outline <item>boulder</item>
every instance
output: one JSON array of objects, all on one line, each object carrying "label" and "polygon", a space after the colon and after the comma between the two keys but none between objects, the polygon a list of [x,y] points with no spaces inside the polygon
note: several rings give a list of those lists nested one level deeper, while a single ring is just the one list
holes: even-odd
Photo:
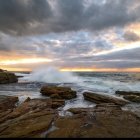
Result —
[{"label": "boulder", "polygon": [[70,89],[72,88],[67,87],[63,87],[49,86],[46,86],[42,87],[40,92],[43,94],[41,95],[48,96],[51,98],[56,99],[66,99],[67,100],[72,99],[77,97],[76,93],[77,92]]},{"label": "boulder", "polygon": [[140,96],[134,95],[124,95],[123,98],[132,102],[140,103]]},{"label": "boulder", "polygon": [[140,96],[140,92],[134,91],[116,91],[115,93],[118,95],[123,95],[121,96],[126,95],[133,95]]},{"label": "boulder", "polygon": [[0,84],[5,84],[14,83],[18,82],[18,79],[14,73],[6,72],[0,72]]},{"label": "boulder", "polygon": [[18,101],[18,97],[8,96],[6,96],[0,95],[0,110],[6,110],[15,108],[15,105]]},{"label": "boulder", "polygon": [[134,114],[128,111],[123,111],[118,105],[112,104],[100,104],[93,108],[79,108],[79,112],[77,107],[76,111],[75,109],[71,109],[69,110],[74,110],[74,115],[72,116],[59,117],[55,120],[54,125],[57,129],[52,132],[49,133],[45,136],[48,138],[128,138],[133,137],[131,138],[136,138],[140,137],[140,118]]},{"label": "boulder", "polygon": [[122,106],[128,104],[129,102],[123,99],[119,98],[106,95],[99,94],[95,93],[86,92],[82,95],[84,95],[84,99],[98,104],[101,103],[116,103],[114,104]]}]

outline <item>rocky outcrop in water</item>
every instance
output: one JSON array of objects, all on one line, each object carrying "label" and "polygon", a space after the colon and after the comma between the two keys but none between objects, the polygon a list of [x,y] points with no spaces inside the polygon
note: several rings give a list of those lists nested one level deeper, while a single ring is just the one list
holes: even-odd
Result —
[{"label": "rocky outcrop in water", "polygon": [[124,96],[123,97],[123,98],[132,102],[140,103],[140,96],[132,95],[126,95]]},{"label": "rocky outcrop in water", "polygon": [[140,96],[140,92],[130,91],[116,91],[115,94],[119,95],[123,95],[121,96],[126,95],[133,95]]},{"label": "rocky outcrop in water", "polygon": [[18,79],[14,73],[11,73],[6,71],[0,70],[0,84],[5,84],[14,83],[18,82]]},{"label": "rocky outcrop in water", "polygon": [[136,92],[132,91],[128,92],[129,91],[116,91],[116,94],[119,95],[123,96],[123,98],[132,102],[140,103],[140,92]]},{"label": "rocky outcrop in water", "polygon": [[64,99],[69,100],[77,97],[76,93],[77,92],[70,89],[72,88],[67,87],[63,87],[49,86],[46,86],[42,87],[40,92],[43,94],[41,95],[48,96],[51,98],[56,99]]},{"label": "rocky outcrop in water", "polygon": [[101,103],[114,103],[114,104],[122,106],[128,104],[129,102],[125,100],[115,97],[105,95],[94,93],[86,92],[82,95],[84,95],[84,99],[98,104]]}]

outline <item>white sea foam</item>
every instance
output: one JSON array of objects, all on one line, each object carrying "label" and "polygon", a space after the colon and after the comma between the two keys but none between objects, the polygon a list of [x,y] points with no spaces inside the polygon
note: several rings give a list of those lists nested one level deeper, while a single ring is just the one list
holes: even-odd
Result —
[{"label": "white sea foam", "polygon": [[101,92],[107,94],[114,94],[116,90],[134,91],[140,91],[140,82],[138,81],[133,81],[129,80],[129,81],[122,82],[118,80],[112,79],[113,77],[108,76],[107,78],[102,77],[84,76],[79,76],[71,72],[62,72],[57,69],[53,67],[44,67],[33,71],[31,74],[25,75],[25,76],[22,80],[30,82],[37,82],[54,83],[74,83],[74,85],[69,84],[71,85],[73,89],[73,86],[79,88],[79,87],[84,90],[89,90],[95,92]]},{"label": "white sea foam", "polygon": [[80,73],[80,75],[75,73],[67,72],[62,72],[58,70],[55,68],[44,68],[44,67],[34,71],[30,74],[25,74],[19,73],[15,75],[21,76],[25,76],[22,78],[20,78],[20,81],[25,81],[25,83],[21,84],[16,84],[16,86],[12,85],[14,84],[9,85],[8,89],[7,90],[7,85],[2,85],[0,86],[1,90],[0,95],[8,95],[12,96],[15,95],[19,97],[20,101],[22,101],[29,97],[33,99],[36,98],[44,98],[44,96],[41,96],[40,92],[39,92],[41,87],[44,83],[41,82],[50,83],[59,83],[59,86],[68,86],[72,88],[73,90],[77,91],[77,98],[69,101],[66,101],[66,104],[60,112],[60,114],[65,115],[66,115],[67,111],[66,110],[70,108],[76,108],[80,107],[84,108],[88,107],[92,107],[96,105],[91,102],[85,101],[82,93],[86,91],[88,91],[115,96],[116,96],[115,91],[119,90],[130,91],[140,91],[140,81],[134,78],[134,75],[127,75],[121,74],[123,75],[104,74],[92,73],[94,74],[84,73]]},{"label": "white sea foam", "polygon": [[57,69],[53,67],[45,67],[35,70],[30,74],[26,77],[24,77],[24,80],[26,80],[34,82],[38,82],[53,83],[74,83],[78,81],[79,80],[77,76],[70,72],[62,72]]}]

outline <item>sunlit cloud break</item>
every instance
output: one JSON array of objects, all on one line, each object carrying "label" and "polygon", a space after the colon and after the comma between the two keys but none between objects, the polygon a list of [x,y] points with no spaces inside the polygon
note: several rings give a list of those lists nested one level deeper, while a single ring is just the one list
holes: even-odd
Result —
[{"label": "sunlit cloud break", "polygon": [[28,58],[30,59],[26,59],[12,60],[0,61],[0,64],[3,65],[10,65],[23,64],[32,64],[37,63],[48,62],[52,62],[52,60],[43,58],[30,58],[32,59]]}]

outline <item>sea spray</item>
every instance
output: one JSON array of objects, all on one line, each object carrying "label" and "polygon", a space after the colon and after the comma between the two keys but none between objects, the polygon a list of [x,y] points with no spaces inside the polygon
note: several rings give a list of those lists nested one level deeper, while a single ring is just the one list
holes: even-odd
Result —
[{"label": "sea spray", "polygon": [[78,75],[77,77],[75,74],[74,74],[70,72],[62,72],[56,68],[52,67],[44,67],[40,68],[36,70],[35,70],[27,77],[25,77],[27,81],[28,78],[28,81],[37,82],[53,83],[74,83],[79,81]]},{"label": "sea spray", "polygon": [[38,82],[53,83],[55,84],[56,83],[72,87],[74,90],[79,91],[85,91],[97,92],[101,92],[104,94],[109,94],[113,95],[117,90],[132,91],[140,91],[140,83],[139,79],[137,79],[136,80],[135,75],[137,75],[137,78],[139,74],[127,73],[94,73],[96,72],[90,73],[86,72],[82,73],[64,72],[62,72],[55,68],[51,67],[45,67],[41,68],[32,72],[31,74],[27,74],[24,78],[21,78],[21,81],[32,82]]}]

